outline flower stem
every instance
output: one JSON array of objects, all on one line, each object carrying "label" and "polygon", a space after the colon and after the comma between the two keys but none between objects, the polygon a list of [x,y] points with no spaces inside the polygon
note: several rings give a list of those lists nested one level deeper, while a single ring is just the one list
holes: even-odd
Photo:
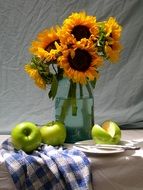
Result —
[{"label": "flower stem", "polygon": [[76,98],[76,83],[74,83],[71,79],[70,83],[70,87],[69,91],[68,98],[70,98],[71,102],[70,101],[72,108],[72,115],[75,116],[76,116],[77,112]]},{"label": "flower stem", "polygon": [[70,85],[68,94],[67,99],[65,99],[61,108],[61,113],[59,119],[61,122],[64,122],[67,112],[68,113],[70,106],[72,106],[72,115],[75,116],[77,115],[77,111],[76,96],[76,83],[74,83],[71,81],[70,80]]},{"label": "flower stem", "polygon": [[83,87],[80,83],[79,85],[80,97],[81,99],[83,96]]},{"label": "flower stem", "polygon": [[90,86],[88,82],[86,85],[86,89],[87,88],[89,95],[89,97],[93,97],[92,91]]}]

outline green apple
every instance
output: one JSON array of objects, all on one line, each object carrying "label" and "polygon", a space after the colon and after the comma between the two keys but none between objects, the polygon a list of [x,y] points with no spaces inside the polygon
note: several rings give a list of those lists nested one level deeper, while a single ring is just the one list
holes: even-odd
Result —
[{"label": "green apple", "polygon": [[66,129],[63,123],[62,123],[58,121],[54,121],[47,123],[48,124],[42,126],[40,129],[41,134],[42,138],[42,142],[46,144],[54,146],[61,145],[65,142],[66,134]]},{"label": "green apple", "polygon": [[95,142],[97,144],[118,144],[120,142],[121,136],[121,131],[118,125],[114,122],[110,120],[108,120],[104,122],[103,123],[100,127],[98,124],[96,124],[92,127],[91,134],[92,138]]},{"label": "green apple", "polygon": [[41,142],[41,135],[40,130],[34,123],[30,122],[21,122],[14,127],[11,132],[11,137],[13,145],[15,148],[15,149],[19,150],[21,149],[26,152],[29,153],[36,149],[37,149]]}]

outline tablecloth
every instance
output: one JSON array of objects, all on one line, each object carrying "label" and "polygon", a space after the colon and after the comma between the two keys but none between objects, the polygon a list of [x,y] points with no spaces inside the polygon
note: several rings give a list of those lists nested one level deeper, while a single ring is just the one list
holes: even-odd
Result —
[{"label": "tablecloth", "polygon": [[[143,190],[143,144],[141,143],[140,142],[141,149],[136,151],[130,150],[126,151],[123,153],[108,155],[88,155],[91,161],[92,174],[93,178],[93,184],[94,190]],[[124,140],[143,139],[143,130],[126,130],[122,131],[122,139]]]},{"label": "tablecloth", "polygon": [[[142,181],[143,175],[143,144],[141,143],[140,145],[142,148],[139,150],[134,151],[132,150],[125,151],[124,153],[119,153],[106,155],[94,154],[87,154],[88,157],[91,163],[92,182],[93,188],[95,190],[143,190],[143,179]],[[15,190],[15,188],[11,179],[4,165],[4,162],[0,156],[0,190]],[[122,130],[122,139],[124,140],[143,139],[143,130]],[[3,140],[3,138],[7,138],[7,136],[2,137],[1,135],[1,140]]]}]

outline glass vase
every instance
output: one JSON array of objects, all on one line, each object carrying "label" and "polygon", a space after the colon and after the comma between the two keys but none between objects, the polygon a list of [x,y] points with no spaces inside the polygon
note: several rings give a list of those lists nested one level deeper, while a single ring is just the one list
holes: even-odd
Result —
[{"label": "glass vase", "polygon": [[73,143],[84,140],[88,140],[91,139],[91,129],[94,123],[94,100],[92,94],[91,87],[90,89],[85,85],[76,85],[76,98],[69,97],[68,95],[70,83],[68,79],[60,79],[57,94],[55,100],[55,119],[64,123],[65,126],[67,131],[67,136],[65,142],[68,143]]}]

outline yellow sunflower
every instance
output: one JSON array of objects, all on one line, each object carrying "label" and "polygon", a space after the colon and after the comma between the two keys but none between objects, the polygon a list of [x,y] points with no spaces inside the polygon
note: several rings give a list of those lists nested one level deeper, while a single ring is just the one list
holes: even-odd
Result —
[{"label": "yellow sunflower", "polygon": [[46,88],[46,84],[42,77],[40,75],[37,69],[35,68],[33,68],[33,66],[29,64],[26,64],[24,68],[24,69],[28,74],[35,82],[35,83],[39,88],[44,89]]},{"label": "yellow sunflower", "polygon": [[38,34],[37,39],[38,40],[33,41],[31,47],[29,49],[31,53],[40,58],[45,59],[48,61],[53,60],[55,60],[57,55],[59,51],[60,50],[56,49],[55,42],[58,42],[59,40],[57,33],[57,30],[59,30],[58,26],[55,28],[53,28],[53,27],[49,29],[46,29]]},{"label": "yellow sunflower", "polygon": [[104,28],[105,26],[105,34],[106,38],[105,47],[105,52],[108,58],[113,62],[114,62],[118,61],[120,53],[122,49],[122,46],[119,41],[121,36],[122,27],[117,23],[115,18],[111,17],[105,22]]},{"label": "yellow sunflower", "polygon": [[106,42],[105,49],[106,54],[111,62],[114,63],[118,61],[119,59],[120,53],[122,49],[122,45],[117,41],[113,41],[112,44],[112,46],[110,43]]},{"label": "yellow sunflower", "polygon": [[66,49],[61,52],[63,53],[61,57],[59,57],[58,62],[59,67],[63,69],[64,71],[64,75],[68,78],[74,80],[72,81],[78,83],[82,84],[86,84],[88,82],[86,81],[91,81],[95,79],[96,78],[98,78],[99,74],[97,70],[98,67],[102,65],[102,58],[97,55],[96,50],[94,46],[94,44],[89,41],[88,43],[85,41],[86,44],[84,46],[83,42],[84,44],[83,40],[82,43],[77,42],[74,49]]},{"label": "yellow sunflower", "polygon": [[120,40],[122,28],[117,22],[115,18],[111,17],[108,19],[109,20],[105,22],[105,27],[106,37],[110,37],[114,39],[116,41]]},{"label": "yellow sunflower", "polygon": [[58,31],[59,38],[62,44],[73,44],[77,41],[79,41],[84,38],[88,39],[92,38],[92,39],[97,37],[99,31],[98,28],[96,21],[96,17],[92,16],[87,16],[85,12],[81,12],[79,13],[72,13],[63,23],[62,29]]}]

